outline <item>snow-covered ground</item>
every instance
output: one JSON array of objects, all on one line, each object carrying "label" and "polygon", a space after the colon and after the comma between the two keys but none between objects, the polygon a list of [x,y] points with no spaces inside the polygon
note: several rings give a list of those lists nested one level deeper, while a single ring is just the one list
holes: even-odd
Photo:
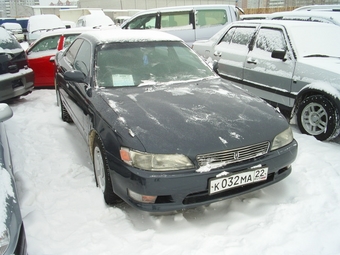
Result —
[{"label": "snow-covered ground", "polygon": [[294,135],[299,144],[298,159],[294,162],[292,174],[281,182],[261,190],[231,199],[179,213],[160,216],[152,215],[132,208],[124,203],[112,208],[105,204],[100,190],[96,188],[91,162],[86,144],[74,124],[68,124],[61,121],[56,103],[54,90],[36,90],[31,94],[11,104],[15,115],[5,123],[11,147],[15,174],[28,243],[28,251],[30,255],[65,255],[108,254],[131,255],[156,255],[256,254],[267,255],[288,254],[308,255],[315,254],[340,254],[340,142],[319,142],[312,137],[301,134],[293,124]]}]

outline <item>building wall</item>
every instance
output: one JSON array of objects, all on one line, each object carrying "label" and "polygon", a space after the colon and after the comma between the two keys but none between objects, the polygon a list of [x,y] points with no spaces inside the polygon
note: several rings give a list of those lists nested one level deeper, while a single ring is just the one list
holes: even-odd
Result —
[{"label": "building wall", "polygon": [[173,6],[188,5],[216,4],[228,4],[235,5],[236,1],[243,1],[241,0],[99,0],[95,1],[91,0],[79,0],[78,6],[82,8],[97,8],[99,7],[105,9],[148,9],[153,8]]}]

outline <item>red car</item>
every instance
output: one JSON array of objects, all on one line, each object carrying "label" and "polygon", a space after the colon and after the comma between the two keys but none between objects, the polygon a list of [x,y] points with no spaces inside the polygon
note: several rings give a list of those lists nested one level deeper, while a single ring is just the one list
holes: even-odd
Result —
[{"label": "red car", "polygon": [[50,61],[55,55],[58,51],[63,49],[69,46],[77,36],[83,32],[92,29],[90,28],[72,28],[70,29],[60,29],[48,32],[45,33],[32,44],[30,46],[26,51],[28,59],[28,64],[33,70],[35,75],[34,84],[35,88],[43,88],[54,87],[54,80],[55,68],[54,61]]}]

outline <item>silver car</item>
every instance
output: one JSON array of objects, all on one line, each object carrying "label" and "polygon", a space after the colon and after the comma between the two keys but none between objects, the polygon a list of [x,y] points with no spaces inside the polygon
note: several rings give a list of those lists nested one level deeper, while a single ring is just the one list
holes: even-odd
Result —
[{"label": "silver car", "polygon": [[296,115],[299,128],[303,133],[315,136],[318,140],[329,140],[338,136],[340,132],[340,70],[339,66],[340,50],[338,43],[340,39],[340,27],[332,24],[312,22],[270,20],[258,20],[256,21],[248,21],[236,22],[214,36],[211,40],[198,42],[193,45],[193,49],[205,57],[215,61],[215,71],[222,77],[239,83],[244,88],[266,100],[272,104],[290,112],[292,117]]},{"label": "silver car", "polygon": [[2,212],[0,214],[0,254],[3,255],[11,255],[9,254],[23,255],[27,254],[27,248],[25,232],[18,201],[15,180],[13,174],[10,152],[5,129],[2,122],[10,118],[13,114],[11,108],[6,104],[0,102],[0,188],[0,207]]}]

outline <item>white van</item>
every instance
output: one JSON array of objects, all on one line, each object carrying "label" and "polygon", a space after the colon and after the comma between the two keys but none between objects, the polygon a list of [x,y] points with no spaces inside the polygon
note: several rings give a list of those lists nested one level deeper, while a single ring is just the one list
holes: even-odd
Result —
[{"label": "white van", "polygon": [[53,30],[57,29],[66,28],[65,25],[59,17],[53,14],[44,14],[42,15],[35,15],[30,17],[28,21],[27,30],[27,36],[26,38],[29,44],[30,44],[36,40],[42,33]]},{"label": "white van", "polygon": [[90,27],[94,28],[95,27],[99,27],[114,26],[114,24],[113,20],[109,17],[107,15],[94,13],[95,14],[90,14],[79,17],[78,21],[77,19],[76,27]]},{"label": "white van", "polygon": [[177,36],[181,38],[190,46],[194,41],[199,40],[208,39],[224,26],[234,21],[239,20],[242,10],[232,5],[194,5],[190,6],[186,6],[168,7],[151,9],[139,12],[126,21],[121,26],[122,29],[160,29]]}]

